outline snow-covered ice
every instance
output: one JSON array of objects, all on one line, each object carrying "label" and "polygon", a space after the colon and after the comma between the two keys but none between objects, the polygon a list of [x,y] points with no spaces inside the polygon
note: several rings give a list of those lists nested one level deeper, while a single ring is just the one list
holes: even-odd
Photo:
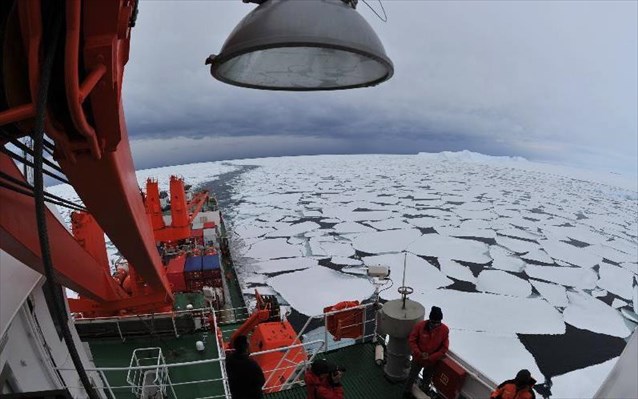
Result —
[{"label": "snow-covered ice", "polygon": [[592,398],[613,368],[618,358],[614,358],[605,362],[554,377],[552,379],[553,384],[551,390],[552,394],[552,398]]},{"label": "snow-covered ice", "polygon": [[357,277],[342,273],[323,267],[314,267],[300,271],[279,275],[268,279],[268,284],[272,287],[290,304],[299,312],[309,316],[318,315],[323,312],[323,308],[332,305],[344,300],[364,300],[370,297],[374,292],[374,286],[364,277]]},{"label": "snow-covered ice", "polygon": [[599,274],[600,278],[597,284],[599,287],[604,289],[626,299],[631,300],[633,293],[633,284],[634,274],[623,268],[605,263],[600,263]]},{"label": "snow-covered ice", "polygon": [[563,286],[556,284],[550,283],[546,283],[538,280],[530,279],[529,281],[533,286],[542,296],[545,299],[554,306],[559,307],[566,307],[568,304],[568,300],[566,294],[566,290]]},{"label": "snow-covered ice", "polygon": [[425,234],[412,242],[407,248],[407,250],[416,254],[425,256],[450,258],[459,261],[464,261],[481,264],[489,263],[492,259],[488,256],[488,245],[484,243],[472,240],[443,236],[436,234]]},{"label": "snow-covered ice", "polygon": [[485,292],[495,293],[519,297],[528,297],[532,292],[530,283],[523,279],[501,270],[483,270],[478,277],[476,285],[477,290]]},{"label": "snow-covered ice", "polygon": [[[391,277],[398,285],[402,280],[404,260],[405,258],[406,280],[406,285],[410,286],[414,289],[416,293],[421,293],[450,285],[454,282],[445,276],[439,269],[425,260],[411,253],[404,254],[399,253],[365,257],[362,260],[366,266],[382,265],[390,267],[391,273]],[[398,299],[400,296],[396,290],[390,290],[382,292],[382,298],[387,299]]]},{"label": "snow-covered ice", "polygon": [[567,292],[569,304],[563,312],[564,320],[575,327],[613,336],[624,338],[628,337],[632,332],[626,325],[622,316],[619,311],[613,308],[596,298],[582,292]]},{"label": "snow-covered ice", "polygon": [[[484,293],[469,293],[446,289],[431,290],[420,294],[414,293],[412,299],[424,304],[428,310],[430,306],[440,306],[443,310],[445,323],[457,329],[472,331],[483,331],[498,334],[562,334],[566,331],[562,315],[551,305],[541,298],[523,298]],[[532,320],[542,320],[542,322],[529,322]]]}]

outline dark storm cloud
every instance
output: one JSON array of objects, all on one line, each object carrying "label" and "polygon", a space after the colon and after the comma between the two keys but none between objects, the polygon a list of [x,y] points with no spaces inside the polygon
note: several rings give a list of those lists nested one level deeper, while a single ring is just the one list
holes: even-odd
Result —
[{"label": "dark storm cloud", "polygon": [[[196,151],[198,160],[275,155],[382,152],[397,153],[467,149],[495,155],[521,155],[525,157],[635,173],[638,154],[637,83],[636,2],[482,2],[385,1],[390,21],[383,25],[364,6],[358,9],[377,31],[395,65],[395,76],[388,82],[374,88],[327,93],[277,93],[235,88],[213,80],[203,62],[208,54],[218,52],[227,34],[253,6],[237,1],[156,2],[142,1],[137,27],[133,30],[131,56],[125,77],[125,109],[138,167],[188,161]],[[166,156],[142,160],[147,147]],[[175,146],[182,137],[192,146]]]}]

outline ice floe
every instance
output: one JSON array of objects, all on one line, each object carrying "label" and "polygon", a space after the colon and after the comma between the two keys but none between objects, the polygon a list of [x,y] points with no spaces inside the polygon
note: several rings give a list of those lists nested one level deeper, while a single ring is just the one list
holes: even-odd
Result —
[{"label": "ice floe", "polygon": [[546,264],[553,264],[554,260],[544,251],[540,249],[536,249],[538,250],[533,250],[520,256],[522,259],[534,262]]},{"label": "ice floe", "polygon": [[315,230],[321,226],[315,222],[307,221],[301,223],[293,224],[284,228],[278,229],[274,231],[270,232],[265,235],[268,237],[290,237],[300,235]]},{"label": "ice floe", "polygon": [[376,230],[374,229],[356,222],[343,222],[345,223],[340,223],[333,226],[334,231],[341,234],[346,233],[356,233],[369,232],[373,232]]},{"label": "ice floe", "polygon": [[603,262],[600,264],[599,273],[600,278],[597,284],[599,287],[604,289],[626,299],[631,300],[633,293],[633,286],[634,274],[626,269],[612,265]]},{"label": "ice floe", "polygon": [[488,254],[488,245],[484,243],[472,240],[442,236],[438,234],[425,234],[412,242],[407,248],[407,250],[416,254],[425,256],[449,258],[459,261],[464,261],[481,264],[489,263],[492,260]]},{"label": "ice floe", "polygon": [[567,292],[569,304],[565,309],[563,313],[565,322],[581,329],[586,329],[598,333],[625,338],[629,336],[632,332],[627,326],[618,310],[613,308],[601,301],[583,292]]},{"label": "ice floe", "polygon": [[[532,355],[520,341],[515,334],[498,334],[483,332],[461,330],[450,325],[450,344],[455,354],[470,364],[497,384],[514,377],[512,373],[524,368],[528,369],[535,378],[542,382],[543,377]],[[493,361],[494,353],[505,354],[507,361]]]},{"label": "ice floe", "polygon": [[489,247],[489,254],[493,259],[492,266],[493,268],[507,271],[518,272],[522,271],[525,267],[525,262],[519,258],[512,252],[506,249],[499,246],[493,245]]},{"label": "ice floe", "polygon": [[592,267],[598,264],[602,261],[602,257],[597,255],[591,254],[584,250],[573,245],[558,241],[542,240],[539,243],[548,254],[553,258],[562,260],[571,264],[583,267]]},{"label": "ice floe", "polygon": [[268,284],[276,291],[294,308],[299,312],[308,316],[317,315],[323,313],[323,308],[345,300],[364,300],[370,297],[374,292],[374,287],[365,277],[357,277],[342,273],[323,267],[315,267],[277,276],[267,279]]},{"label": "ice floe", "polygon": [[[403,276],[403,267],[405,258],[406,270],[406,285],[412,287],[417,292],[423,292],[451,285],[453,281],[445,276],[438,268],[421,258],[410,253],[404,254],[400,253],[398,254],[388,254],[375,256],[363,257],[362,260],[366,266],[380,265],[389,266],[391,270],[391,277],[397,287],[401,284]],[[382,292],[382,298],[387,299],[395,299],[401,297],[396,290],[390,290]]]},{"label": "ice floe", "polygon": [[[432,291],[426,291],[421,294],[415,292],[410,298],[423,304],[428,310],[430,306],[438,306],[442,308],[444,316],[444,322],[449,326],[459,330],[482,331],[499,334],[517,333],[524,334],[564,334],[565,328],[562,315],[551,305],[546,301],[540,298],[523,298],[484,293],[469,293],[446,289],[440,289]],[[542,323],[534,323],[529,320],[542,320]]]},{"label": "ice floe", "polygon": [[502,270],[483,270],[478,277],[476,285],[477,290],[487,292],[519,297],[528,297],[532,292],[531,286],[529,282]]},{"label": "ice floe", "polygon": [[438,258],[439,263],[441,268],[441,272],[442,272],[448,276],[456,279],[469,282],[473,284],[476,284],[477,279],[474,275],[469,267],[461,264],[450,259]]},{"label": "ice floe", "polygon": [[245,257],[257,259],[273,259],[291,257],[295,257],[303,255],[303,251],[301,246],[289,244],[285,238],[277,238],[275,239],[265,239],[257,242],[250,246],[250,247],[244,254]]},{"label": "ice floe", "polygon": [[527,265],[525,268],[525,272],[528,276],[539,279],[560,284],[565,286],[583,289],[591,289],[595,288],[598,277],[594,270],[585,268],[562,266],[547,266]]},{"label": "ice floe", "polygon": [[537,290],[541,296],[554,306],[559,307],[565,307],[568,305],[568,301],[565,287],[561,285],[539,281],[538,280],[530,279],[529,281],[533,286]]},{"label": "ice floe", "polygon": [[614,358],[605,362],[567,373],[552,378],[551,398],[593,398],[599,388],[619,358]]},{"label": "ice floe", "polygon": [[537,243],[529,241],[513,238],[497,235],[496,239],[496,243],[514,252],[519,253],[525,253],[537,250],[541,248]]},{"label": "ice floe", "polygon": [[318,265],[318,261],[316,259],[308,257],[297,257],[293,258],[287,258],[263,261],[255,263],[256,270],[265,273],[276,273],[284,271],[289,271],[309,268]]},{"label": "ice floe", "polygon": [[369,225],[378,230],[383,230],[404,229],[408,229],[412,227],[408,224],[403,221],[403,220],[395,218],[390,219],[377,222],[370,222]]},{"label": "ice floe", "polygon": [[356,250],[371,254],[379,254],[393,252],[400,252],[404,250],[413,242],[418,239],[421,235],[420,231],[413,229],[409,229],[405,230],[391,230],[369,233],[363,233],[357,236],[353,241],[353,245]]}]

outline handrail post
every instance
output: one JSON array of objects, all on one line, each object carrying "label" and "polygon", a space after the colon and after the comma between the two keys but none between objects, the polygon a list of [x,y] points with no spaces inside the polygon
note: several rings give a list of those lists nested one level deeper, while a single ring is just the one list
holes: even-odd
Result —
[{"label": "handrail post", "polygon": [[328,314],[324,313],[324,343],[325,341],[324,353],[327,352],[328,344],[328,338],[327,319],[327,315]]}]

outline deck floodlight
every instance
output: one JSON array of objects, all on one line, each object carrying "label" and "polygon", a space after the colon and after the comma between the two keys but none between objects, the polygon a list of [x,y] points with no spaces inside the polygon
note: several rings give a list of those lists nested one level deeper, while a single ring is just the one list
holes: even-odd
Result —
[{"label": "deck floodlight", "polygon": [[274,90],[301,91],[336,90],[372,86],[387,80],[393,75],[393,63],[388,57],[380,40],[369,24],[354,8],[355,0],[266,0],[253,10],[237,25],[224,44],[220,54],[210,56],[205,63],[211,64],[211,73],[214,78],[232,85],[252,88]]}]

